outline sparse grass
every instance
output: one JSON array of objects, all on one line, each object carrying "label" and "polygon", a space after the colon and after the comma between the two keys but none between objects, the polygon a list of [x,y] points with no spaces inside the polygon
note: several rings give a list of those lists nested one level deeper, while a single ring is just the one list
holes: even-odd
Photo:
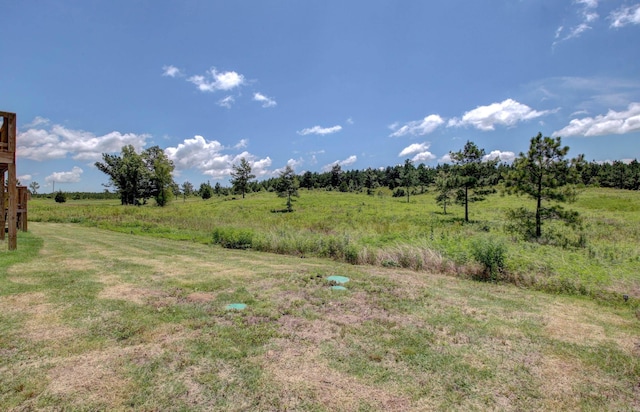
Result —
[{"label": "sparse grass", "polygon": [[116,201],[71,201],[58,205],[50,199],[36,199],[31,204],[30,217],[36,221],[78,223],[127,233],[153,236],[291,255],[325,257],[344,262],[431,271],[436,270],[465,277],[481,277],[482,265],[476,253],[487,239],[505,248],[501,271],[492,278],[550,292],[589,295],[602,300],[620,300],[622,294],[629,294],[634,300],[640,298],[640,279],[637,272],[640,258],[640,193],[628,191],[590,188],[584,190],[576,203],[568,206],[580,212],[584,219],[583,230],[575,233],[558,223],[550,222],[544,226],[544,231],[568,242],[585,243],[583,248],[524,242],[513,238],[503,231],[506,209],[522,206],[532,206],[527,198],[495,195],[470,207],[471,223],[462,222],[462,209],[452,205],[449,214],[443,216],[431,193],[414,196],[408,204],[404,199],[392,198],[387,190],[381,188],[378,195],[316,191],[301,191],[301,197],[295,201],[295,213],[270,213],[282,201],[272,193],[255,193],[238,200],[217,197],[204,201],[198,198],[174,202],[163,209],[154,206],[123,207]]},{"label": "sparse grass", "polygon": [[[334,261],[229,249],[66,224],[32,223],[30,233],[20,233],[18,252],[0,251],[0,410],[341,410],[639,410],[638,378],[640,374],[640,323],[631,304],[602,305],[584,297],[552,295],[501,284],[485,283],[397,267],[355,266]],[[349,277],[346,291],[331,290],[326,277],[337,274]],[[227,303],[247,303],[246,311],[226,311]]]}]

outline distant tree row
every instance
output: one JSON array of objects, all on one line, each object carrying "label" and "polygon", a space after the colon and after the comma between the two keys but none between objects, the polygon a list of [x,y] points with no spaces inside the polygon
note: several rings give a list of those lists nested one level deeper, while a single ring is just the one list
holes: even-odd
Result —
[{"label": "distant tree row", "polygon": [[244,158],[232,166],[230,187],[223,187],[218,181],[213,187],[209,182],[201,183],[197,191],[190,182],[184,182],[180,188],[172,179],[173,164],[157,145],[138,154],[132,146],[124,146],[121,156],[103,154],[103,162],[97,162],[96,167],[110,176],[110,183],[120,195],[122,204],[139,204],[152,196],[160,206],[166,205],[170,195],[187,197],[197,194],[204,199],[235,194],[245,197],[246,193],[262,191],[276,192],[279,196],[287,198],[286,211],[293,212],[292,197],[298,196],[298,188],[333,190],[345,192],[365,192],[373,195],[378,187],[386,187],[392,190],[393,196],[406,198],[409,203],[412,194],[422,194],[431,187],[436,191],[436,201],[446,214],[448,205],[457,204],[464,207],[464,220],[469,221],[470,205],[483,200],[495,191],[499,183],[508,192],[527,196],[535,200],[535,209],[519,208],[508,212],[512,230],[529,238],[541,238],[543,221],[550,219],[559,220],[573,226],[580,224],[577,213],[565,210],[558,204],[575,199],[577,185],[593,185],[635,190],[640,189],[640,165],[637,160],[627,163],[619,162],[607,163],[585,162],[582,155],[571,159],[565,158],[570,148],[562,145],[560,138],[543,137],[541,133],[530,140],[529,151],[518,156],[512,164],[500,163],[498,159],[487,159],[485,150],[469,140],[460,151],[448,153],[452,163],[430,167],[420,164],[416,167],[409,158],[402,164],[385,168],[343,171],[339,164],[333,165],[330,171],[320,173],[307,171],[298,176],[289,165],[277,177],[256,181],[249,162]]}]

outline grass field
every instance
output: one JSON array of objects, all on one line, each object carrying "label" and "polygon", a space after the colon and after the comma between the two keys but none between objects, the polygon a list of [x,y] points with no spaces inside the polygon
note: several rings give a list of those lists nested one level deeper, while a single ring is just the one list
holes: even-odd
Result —
[{"label": "grass field", "polygon": [[[353,265],[325,259],[226,249],[198,243],[130,234],[143,229],[133,225],[127,234],[74,224],[34,222],[29,233],[19,233],[18,251],[6,252],[6,242],[0,244],[0,410],[256,410],[355,411],[378,410],[640,410],[640,325],[634,308],[623,303],[605,305],[587,297],[551,294],[504,284],[483,283],[437,273],[369,265]],[[138,213],[156,214],[157,209],[106,207],[126,220]],[[332,290],[326,278],[332,274],[350,277],[344,291]],[[271,216],[264,219],[296,220],[305,208],[302,197],[293,214]],[[239,203],[222,201],[197,206],[219,210]],[[245,303],[247,308],[241,311],[224,309],[229,303]],[[70,204],[58,208],[67,211],[89,207]],[[602,207],[596,197],[592,205]],[[158,220],[156,230],[166,224]],[[178,203],[172,213],[182,210]]]},{"label": "grass field", "polygon": [[468,277],[479,271],[473,252],[475,246],[490,241],[502,246],[506,252],[502,280],[528,287],[552,292],[589,295],[606,300],[620,300],[624,294],[640,298],[640,192],[590,188],[583,190],[576,203],[566,206],[580,212],[584,219],[583,230],[574,232],[555,222],[545,223],[544,232],[563,236],[570,242],[578,243],[581,238],[582,246],[531,243],[517,240],[504,231],[506,209],[522,206],[533,207],[533,202],[527,198],[495,195],[470,206],[471,223],[462,222],[462,207],[451,206],[446,216],[436,204],[432,193],[411,197],[410,204],[403,198],[393,198],[382,188],[377,195],[301,190],[301,197],[294,203],[295,213],[272,213],[284,207],[284,201],[271,193],[253,193],[242,199],[225,198],[177,200],[166,207],[122,207],[115,201],[71,201],[58,205],[51,199],[38,199],[30,202],[30,219],[35,221],[76,223],[130,233],[193,241],[206,244],[214,242],[227,246],[291,255],[324,257],[351,263],[408,268]]}]

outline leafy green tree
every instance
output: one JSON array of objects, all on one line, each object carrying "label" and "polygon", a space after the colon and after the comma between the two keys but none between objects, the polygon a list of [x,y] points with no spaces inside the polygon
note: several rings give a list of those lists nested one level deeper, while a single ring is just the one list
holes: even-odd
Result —
[{"label": "leafy green tree", "polygon": [[300,187],[305,188],[309,190],[314,188],[315,184],[315,177],[313,172],[307,171],[302,175],[302,177],[300,183]]},{"label": "leafy green tree", "polygon": [[495,173],[495,167],[498,161],[497,160],[483,161],[485,154],[484,150],[477,147],[473,142],[467,141],[462,151],[454,152],[450,152],[450,156],[455,166],[454,168],[457,178],[458,190],[456,194],[456,203],[463,205],[465,209],[465,221],[469,222],[469,203],[480,201],[484,200],[489,193],[495,192],[495,190],[487,187],[490,182],[491,175]]},{"label": "leafy green tree", "polygon": [[436,197],[436,203],[443,207],[443,213],[447,215],[447,205],[450,205],[454,199],[454,192],[457,186],[456,178],[449,169],[440,169],[437,173],[435,180],[435,184],[438,194]]},{"label": "leafy green tree", "polygon": [[434,169],[427,167],[424,163],[420,163],[417,168],[417,177],[418,183],[421,187],[421,193],[425,193],[427,187],[433,183],[435,178],[436,173]]},{"label": "leafy green tree", "polygon": [[416,185],[417,179],[417,173],[416,169],[413,164],[413,163],[410,159],[406,159],[403,167],[401,173],[401,186],[406,187],[407,204],[410,200],[410,193],[412,188]]},{"label": "leafy green tree", "polygon": [[171,188],[175,185],[172,175],[174,168],[173,163],[159,146],[154,146],[143,151],[141,156],[145,163],[148,173],[148,180],[146,183],[146,189],[145,198],[152,197],[156,200],[157,205],[162,207],[166,205],[170,199],[173,192]]},{"label": "leafy green tree", "polygon": [[342,169],[340,165],[341,164],[336,163],[332,167],[330,174],[330,185],[335,189],[339,188],[342,181],[343,173]]},{"label": "leafy green tree", "polygon": [[276,185],[276,191],[279,197],[287,197],[287,212],[293,212],[291,196],[299,197],[298,192],[299,183],[294,171],[291,166],[287,165],[284,170],[280,172],[278,181]]},{"label": "leafy green tree", "polygon": [[251,166],[247,160],[244,157],[240,159],[240,163],[236,165],[236,164],[233,165],[231,175],[232,179],[230,181],[233,187],[236,192],[241,192],[244,200],[245,194],[249,186],[250,181],[256,177],[255,175],[251,174]]},{"label": "leafy green tree", "polygon": [[385,183],[390,190],[393,190],[401,185],[402,172],[401,170],[402,166],[397,165],[393,167],[388,166],[385,170]]},{"label": "leafy green tree", "polygon": [[30,190],[31,188],[31,193],[35,195],[37,194],[37,190],[41,187],[40,186],[36,181],[32,181],[29,185]]},{"label": "leafy green tree", "polygon": [[[536,204],[533,224],[531,224],[531,217],[526,214],[524,208],[511,212],[510,216],[521,221],[523,226],[530,228],[525,233],[538,239],[542,236],[542,229],[543,221],[549,219],[558,219],[572,226],[579,222],[578,212],[566,211],[556,203],[574,201],[576,196],[576,190],[572,184],[578,182],[580,178],[578,171],[580,165],[584,163],[583,156],[570,160],[564,159],[569,150],[569,146],[561,146],[561,138],[543,137],[541,132],[530,140],[530,147],[527,153],[520,153],[518,158],[514,161],[513,169],[507,177],[506,184],[508,191],[518,194],[523,194],[535,200]],[[555,202],[550,206],[545,206],[549,202]]]},{"label": "leafy green tree", "polygon": [[96,162],[95,165],[99,170],[108,175],[110,179],[109,186],[114,186],[120,195],[122,205],[138,205],[153,196],[160,207],[166,205],[172,193],[173,180],[172,175],[174,168],[173,164],[159,146],[154,146],[138,154],[132,144],[123,147],[120,155],[102,154],[103,162]]},{"label": "leafy green tree", "polygon": [[145,198],[145,186],[148,182],[149,173],[141,156],[137,153],[132,145],[127,145],[122,148],[121,155],[115,155],[104,153],[102,154],[103,162],[96,162],[95,165],[98,169],[110,177],[110,181],[109,185],[114,187],[120,193],[121,204],[126,205],[135,205],[140,204],[140,200]]},{"label": "leafy green tree", "polygon": [[201,183],[201,184],[198,191],[202,199],[205,200],[210,199],[213,195],[214,191],[209,182],[205,182],[207,183]]},{"label": "leafy green tree", "polygon": [[364,171],[364,186],[367,190],[367,194],[369,195],[373,194],[373,189],[379,187],[378,177],[376,173],[370,168],[369,168]]},{"label": "leafy green tree", "polygon": [[183,200],[186,200],[186,198],[192,196],[194,192],[194,189],[193,184],[188,181],[186,181],[182,183],[181,189],[183,196]]}]

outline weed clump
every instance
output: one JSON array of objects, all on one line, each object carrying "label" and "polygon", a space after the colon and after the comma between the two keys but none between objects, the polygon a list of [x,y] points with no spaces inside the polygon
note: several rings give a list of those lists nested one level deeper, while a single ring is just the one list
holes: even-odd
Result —
[{"label": "weed clump", "polygon": [[496,240],[489,238],[481,238],[471,243],[471,252],[474,259],[483,266],[482,272],[478,275],[474,275],[474,279],[484,281],[497,281],[500,275],[504,272],[505,268],[506,252],[507,252],[505,244],[501,241]]},{"label": "weed clump", "polygon": [[252,244],[254,235],[252,231],[247,229],[227,228],[220,227],[214,229],[212,239],[214,244],[218,244],[225,248],[234,249],[248,249],[252,247]]}]

